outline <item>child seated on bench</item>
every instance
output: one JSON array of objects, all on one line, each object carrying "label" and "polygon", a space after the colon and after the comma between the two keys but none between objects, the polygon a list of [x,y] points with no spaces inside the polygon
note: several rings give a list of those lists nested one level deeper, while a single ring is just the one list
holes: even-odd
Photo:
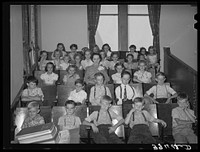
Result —
[{"label": "child seated on bench", "polygon": [[[81,123],[81,121],[79,117],[75,116],[76,104],[73,100],[67,100],[65,104],[66,111],[66,115],[60,117],[58,121],[59,131],[57,139],[58,144],[59,143],[72,143],[71,139],[73,138],[77,138],[73,141],[73,143],[79,143],[80,136],[79,134],[79,130]],[[70,136],[70,130],[72,130],[72,129],[76,129],[73,135],[71,134]],[[73,136],[77,135],[76,136],[76,137]]]},{"label": "child seated on bench", "polygon": [[27,104],[28,103],[34,100],[35,101],[37,101],[41,103],[43,101],[44,97],[44,95],[41,89],[42,88],[39,88],[37,87],[38,81],[34,76],[29,76],[27,79],[27,83],[26,83],[28,87],[29,88],[24,89],[22,93],[21,99],[22,103],[22,107],[26,106]]},{"label": "child seated on bench", "polygon": [[[167,85],[164,83],[166,79],[165,75],[163,74],[165,73],[160,72],[156,74],[156,76],[155,80],[157,81],[157,85],[154,86],[147,91],[146,92],[144,96],[145,98],[145,103],[147,103],[152,102],[147,99],[149,98],[154,103],[170,103],[172,99],[177,97],[177,94],[175,90],[168,85]],[[153,94],[154,96],[153,98],[149,95]]]},{"label": "child seated on bench", "polygon": [[[123,124],[124,120],[121,116],[118,115],[113,111],[109,108],[111,106],[112,98],[106,95],[102,97],[100,103],[101,103],[101,107],[99,111],[95,111],[90,114],[83,122],[84,125],[88,125],[92,127],[92,135],[96,144],[111,143],[113,144],[116,143],[120,144],[123,143],[115,133],[115,131],[119,126]],[[112,122],[113,119],[117,119],[119,121],[113,127]]]},{"label": "child seated on bench", "polygon": [[141,97],[137,97],[134,99],[134,103],[132,104],[133,108],[130,110],[125,119],[125,124],[129,125],[131,129],[130,136],[129,134],[128,144],[149,144],[156,143],[155,139],[153,138],[151,133],[149,129],[149,122],[161,123],[164,127],[166,127],[166,123],[162,120],[154,118],[148,111],[144,110],[143,111],[144,106],[144,102],[142,98]]},{"label": "child seated on bench", "polygon": [[177,99],[178,100],[177,102],[179,106],[173,109],[172,110],[172,133],[175,140],[175,143],[182,144],[186,144],[188,143],[193,144],[197,144],[197,137],[194,133],[193,129],[192,128],[192,123],[195,123],[196,119],[196,116],[194,115],[194,111],[188,108],[189,104],[188,97],[188,95],[184,93],[179,93]]}]

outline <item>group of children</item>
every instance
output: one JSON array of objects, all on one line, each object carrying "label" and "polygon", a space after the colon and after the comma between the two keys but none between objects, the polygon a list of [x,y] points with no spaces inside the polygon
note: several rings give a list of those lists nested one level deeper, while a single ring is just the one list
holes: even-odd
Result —
[{"label": "group of children", "polygon": [[[73,100],[67,100],[65,104],[66,111],[66,115],[61,116],[58,120],[58,129],[59,131],[57,139],[68,138],[62,136],[67,134],[62,134],[63,131],[67,131],[76,128],[80,128],[80,124],[91,126],[92,131],[91,135],[93,139],[96,144],[101,144],[105,143],[114,144],[123,144],[124,142],[116,135],[115,131],[119,126],[124,124],[128,125],[131,129],[128,139],[128,144],[155,144],[156,140],[153,138],[149,128],[149,122],[159,123],[165,127],[166,127],[167,123],[160,119],[157,119],[151,115],[148,111],[144,109],[145,101],[140,97],[136,97],[131,105],[132,107],[130,111],[127,114],[125,118],[119,115],[110,108],[112,105],[112,98],[105,94],[101,99],[99,104],[101,109],[98,111],[93,111],[90,115],[86,117],[82,123],[79,117],[75,116],[76,104]],[[192,129],[192,125],[196,120],[196,116],[194,115],[194,111],[188,108],[188,96],[184,93],[180,93],[177,98],[179,106],[172,110],[172,119],[173,123],[172,127],[173,131],[173,136],[175,140],[175,143],[183,144],[184,143],[197,143],[197,137]],[[28,115],[24,121],[22,125],[22,129],[25,128],[34,126],[44,124],[44,119],[39,113],[39,104],[36,102],[32,102],[28,104]],[[116,119],[117,123],[113,126],[112,120]],[[59,143],[65,143],[63,139],[62,142],[56,141]]]},{"label": "group of children", "polygon": [[[196,137],[191,128],[191,124],[195,122],[196,118],[193,110],[189,109],[188,104],[188,97],[184,94],[177,94],[175,90],[165,83],[166,78],[164,72],[159,72],[160,67],[155,50],[152,46],[149,47],[148,54],[144,47],[140,49],[140,52],[136,52],[136,45],[131,45],[125,62],[120,62],[118,52],[111,52],[111,47],[107,44],[102,45],[102,50],[96,45],[91,52],[86,46],[79,55],[77,52],[78,47],[75,43],[70,46],[71,51],[68,55],[63,44],[59,43],[52,55],[53,62],[48,62],[47,51],[42,51],[39,65],[39,69],[46,72],[39,76],[45,85],[55,85],[59,77],[55,70],[67,70],[67,74],[63,78],[62,83],[72,89],[71,90],[65,103],[66,111],[66,115],[61,117],[58,122],[59,131],[75,128],[79,128],[81,123],[80,118],[74,115],[76,109],[76,105],[80,105],[85,104],[88,98],[90,105],[97,105],[101,107],[99,111],[92,112],[82,123],[82,124],[91,126],[93,132],[92,133],[95,143],[123,143],[114,132],[121,124],[127,124],[132,129],[129,136],[128,143],[155,143],[148,126],[149,126],[149,122],[161,123],[164,127],[167,125],[162,119],[163,118],[157,119],[150,115],[148,111],[143,109],[147,104],[162,103],[170,104],[173,98],[177,98],[178,107],[172,110],[173,126],[173,135],[176,143],[182,143],[187,142],[192,143],[196,143],[197,141]],[[38,81],[35,77],[31,76],[27,78],[27,88],[23,90],[21,99],[29,109],[28,116],[23,123],[22,128],[29,127],[36,125],[43,124],[44,122],[43,118],[39,115],[39,106],[41,106],[44,99],[44,95],[41,88],[37,87]],[[146,69],[155,69],[156,73],[155,78],[156,84],[144,93],[144,97],[139,97],[136,89],[130,84],[135,83],[152,83],[152,75],[151,70]],[[117,115],[110,107],[114,104],[122,105],[122,116]],[[111,91],[107,85],[111,79],[115,85],[114,90],[114,96],[111,95]],[[84,70],[84,77],[80,77],[76,70]],[[107,70],[117,70],[110,77]],[[117,119],[118,123],[113,126],[112,121],[113,119]],[[132,109],[127,110],[127,106],[129,106],[132,105]],[[82,55],[84,55],[86,59],[82,60]]]}]

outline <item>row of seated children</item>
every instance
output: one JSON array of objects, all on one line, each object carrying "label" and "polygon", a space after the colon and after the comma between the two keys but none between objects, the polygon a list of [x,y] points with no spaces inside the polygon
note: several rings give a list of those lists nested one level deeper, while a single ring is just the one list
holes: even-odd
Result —
[{"label": "row of seated children", "polygon": [[[83,52],[85,60],[82,60],[83,56],[82,54],[76,53],[77,48],[76,44],[71,45],[70,48],[72,52],[68,54],[66,52],[64,56],[62,56],[62,52],[60,48],[63,48],[63,44],[58,44],[58,49],[54,51],[53,55],[55,56],[53,62],[56,67],[55,69],[58,70],[66,70],[69,65],[73,64],[77,66],[78,70],[86,69],[87,66],[91,66],[93,63],[93,56],[91,59],[92,52],[88,49],[87,49]],[[155,50],[151,45],[149,48],[149,53],[146,58],[142,58],[143,55],[142,52],[143,49],[140,51],[138,60],[135,60],[134,59],[134,52],[136,51],[130,51],[127,56],[126,60],[127,60],[124,64],[125,68],[136,71],[138,66],[138,61],[142,60],[146,61],[147,66],[147,70],[153,67],[158,67],[157,54],[153,53],[156,51]],[[110,46],[109,45],[105,45],[103,50],[99,51],[101,58],[100,65],[104,66],[107,69],[115,70],[114,66],[118,61],[119,63],[119,56],[118,52],[116,52],[108,53],[110,49],[109,50]],[[45,67],[45,65],[47,62],[47,52],[43,51],[41,53],[41,58],[39,64],[40,70],[44,71]],[[71,59],[70,54],[74,53],[73,58],[74,59]],[[110,54],[109,58],[113,61],[108,61],[108,57],[107,54]],[[153,59],[147,57],[150,56],[154,56]],[[131,46],[130,45],[130,50],[135,47]],[[160,70],[155,70],[158,71]]]},{"label": "row of seated children", "polygon": [[[69,76],[72,78],[68,78],[69,82],[65,81],[64,82],[69,84],[67,85],[74,86],[71,90],[70,97],[71,99],[71,96],[75,97],[78,99],[73,98],[75,101],[83,103],[88,96],[89,94],[89,100],[92,105],[98,105],[101,97],[104,95],[107,95],[111,97],[111,89],[110,91],[108,87],[106,87],[105,82],[106,80],[104,74],[100,72],[94,74],[93,84],[88,84],[91,85],[91,86],[89,91],[84,92],[85,85],[84,81],[79,79],[78,75],[77,74],[77,78],[73,78],[74,70],[73,65],[71,69],[69,72]],[[166,78],[165,77],[164,73],[160,72],[156,75],[156,77],[157,85],[154,86],[148,90],[145,94],[146,104],[149,103],[170,103],[172,99],[176,97],[177,95],[176,91],[175,91],[168,85],[164,83]],[[125,71],[122,72],[122,65],[120,64],[116,64],[117,69],[121,72],[115,80],[121,83],[113,90],[115,92],[115,96],[117,100],[117,104],[122,104],[122,99],[126,99],[130,100],[137,96],[137,92],[134,87],[131,87],[130,84],[131,76],[129,72]],[[37,79],[31,76],[27,79],[27,88],[23,90],[22,95],[22,101],[40,100],[43,101],[44,96],[41,89],[37,87]],[[48,69],[52,69],[52,63],[47,65]],[[153,93],[153,97],[149,96]],[[62,79],[65,80],[66,78],[66,76]],[[42,78],[45,75],[41,75]],[[86,85],[88,85],[87,82]]]},{"label": "row of seated children", "polygon": [[[125,143],[115,134],[115,130],[124,123],[128,125],[132,129],[128,138],[128,144],[149,144],[156,143],[156,140],[153,138],[149,129],[149,122],[161,123],[165,128],[167,124],[163,120],[154,118],[149,112],[143,109],[145,103],[143,99],[139,97],[135,98],[132,104],[132,109],[128,113],[124,119],[113,111],[111,110],[111,106],[112,98],[104,94],[100,101],[100,105],[101,107],[99,111],[94,111],[83,121],[83,125],[87,125],[91,126],[92,130],[92,135],[94,142],[98,144],[105,143],[114,143],[120,144]],[[196,121],[196,117],[193,110],[189,109],[188,104],[188,96],[184,93],[180,93],[178,96],[178,106],[172,110],[173,132],[173,136],[175,140],[175,143],[190,143],[197,144],[197,137],[192,129],[191,124]],[[64,134],[63,132],[70,129],[79,128],[81,123],[80,118],[74,115],[76,108],[76,104],[73,100],[69,100],[65,102],[66,111],[66,115],[60,117],[58,121],[59,130],[58,137],[58,143],[68,143],[64,140],[67,138],[68,134]],[[28,104],[28,115],[25,119],[22,125],[21,129],[38,125],[44,124],[44,118],[38,114],[40,110],[38,102],[32,102]],[[113,119],[117,119],[119,121],[115,125],[111,124]]]}]

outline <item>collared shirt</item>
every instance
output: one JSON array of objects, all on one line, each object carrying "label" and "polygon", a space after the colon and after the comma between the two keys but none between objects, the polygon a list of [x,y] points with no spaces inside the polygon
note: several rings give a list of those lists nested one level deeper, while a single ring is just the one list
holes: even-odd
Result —
[{"label": "collared shirt", "polygon": [[58,121],[58,125],[63,127],[63,130],[70,129],[79,128],[79,127],[81,123],[81,122],[80,118],[74,115],[63,115],[65,116],[61,116]]},{"label": "collared shirt", "polygon": [[102,96],[107,95],[111,97],[112,97],[110,92],[109,88],[103,85],[99,86],[96,85],[92,87],[90,91],[90,96],[89,101],[90,101],[92,105],[99,105],[100,103],[100,99],[101,101]]},{"label": "collared shirt", "polygon": [[138,67],[138,62],[131,62],[133,63],[124,62],[124,67],[127,69],[137,69]]},{"label": "collared shirt", "polygon": [[37,88],[32,89],[28,89],[28,88],[23,90],[22,95],[22,96],[27,97],[33,97],[37,96],[41,97],[42,101],[44,100],[44,95],[41,89],[42,88],[35,87]]},{"label": "collared shirt", "polygon": [[75,91],[77,90],[73,90],[72,92],[71,90],[68,100],[72,100],[76,102],[77,103],[78,102],[82,103],[83,101],[83,100],[87,99],[87,93],[83,90],[82,90],[78,92]]},{"label": "collared shirt", "polygon": [[[125,85],[123,84],[122,84],[116,88],[115,91],[116,98],[119,99],[118,103],[116,104],[122,104],[122,99],[124,99],[124,91]],[[127,99],[130,100],[132,100],[136,95],[136,91],[134,87],[132,87],[128,84],[127,86],[126,84]]]},{"label": "collared shirt", "polygon": [[56,81],[58,80],[58,74],[56,74],[52,72],[51,74],[47,74],[47,72],[43,74],[42,73],[40,77],[43,81],[44,79],[45,84],[49,85],[53,85],[55,82]]},{"label": "collared shirt", "polygon": [[121,77],[121,73],[116,73],[111,76],[113,81],[114,81],[115,84],[121,84],[122,82]]},{"label": "collared shirt", "polygon": [[138,80],[142,81],[144,83],[150,83],[151,81],[152,74],[150,72],[146,71],[142,72],[143,71],[139,70],[135,72],[134,75],[135,76],[136,76]]},{"label": "collared shirt", "polygon": [[29,117],[26,117],[26,118],[23,123],[21,128],[23,129],[24,128],[31,127],[43,124],[45,124],[44,118],[41,116],[39,115],[41,114],[37,114],[33,119]]},{"label": "collared shirt", "polygon": [[[131,129],[134,125],[139,124],[145,124],[149,126],[149,122],[147,121],[153,122],[154,118],[155,119],[148,111],[144,110],[140,111],[135,111],[134,114],[134,122],[133,119],[133,113],[131,116],[129,124],[129,125]],[[145,119],[144,116],[142,115],[142,111],[145,116]],[[145,120],[146,117],[146,122]]]},{"label": "collared shirt", "polygon": [[152,87],[147,91],[145,92],[149,95],[152,94],[154,95],[154,99],[159,98],[168,98],[170,93],[172,95],[173,95],[177,92],[173,90],[175,89],[172,89],[169,85],[165,84],[162,85],[156,85]]},{"label": "collared shirt", "polygon": [[[185,120],[189,121],[190,119],[186,114],[183,109],[184,108],[179,107],[175,107],[177,108],[172,109],[172,130],[173,134],[176,134],[177,133],[184,128],[192,128],[192,124],[182,125],[178,125],[176,121],[175,122],[175,118],[177,118],[181,120]],[[190,109],[187,109],[190,114],[194,116],[194,111]]]},{"label": "collared shirt", "polygon": [[93,63],[91,59],[89,60],[83,60],[81,61],[81,65],[82,65],[84,70],[87,68],[85,67],[91,66]]},{"label": "collared shirt", "polygon": [[[99,113],[99,117],[97,121],[98,111],[95,111],[90,114],[87,118],[84,119],[89,122],[94,121],[94,124],[97,126],[101,124],[111,124],[112,126],[112,121],[114,119],[117,119],[119,121],[122,119],[124,119],[113,111],[114,110],[109,109],[109,110],[110,116],[109,115],[108,112],[109,111],[105,111],[100,109]],[[110,118],[110,117],[111,116],[112,119],[111,121]]]}]

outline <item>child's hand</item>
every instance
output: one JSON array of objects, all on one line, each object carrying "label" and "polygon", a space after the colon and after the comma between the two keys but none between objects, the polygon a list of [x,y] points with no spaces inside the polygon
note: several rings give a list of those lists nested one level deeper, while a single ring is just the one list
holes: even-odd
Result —
[{"label": "child's hand", "polygon": [[165,103],[167,104],[171,103],[171,99],[169,97]]},{"label": "child's hand", "polygon": [[93,125],[91,126],[94,133],[98,133],[99,131],[95,124],[91,124]]},{"label": "child's hand", "polygon": [[109,129],[109,134],[113,133],[116,129],[113,125],[112,127],[108,127]]},{"label": "child's hand", "polygon": [[164,120],[159,120],[159,124],[160,122],[165,128],[167,126],[166,122],[162,121]]},{"label": "child's hand", "polygon": [[153,98],[153,103],[158,103],[156,104],[160,103],[154,99]]}]

